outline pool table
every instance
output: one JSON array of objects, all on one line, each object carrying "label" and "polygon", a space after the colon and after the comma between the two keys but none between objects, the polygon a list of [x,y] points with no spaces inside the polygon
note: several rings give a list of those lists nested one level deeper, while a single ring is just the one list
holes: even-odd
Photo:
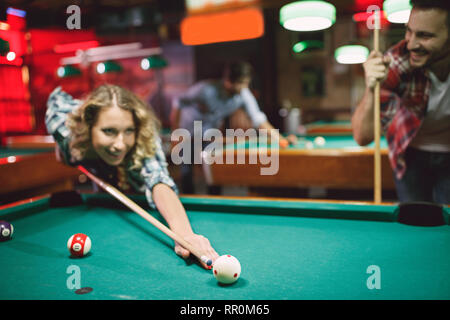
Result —
[{"label": "pool table", "polygon": [[352,136],[352,130],[351,121],[347,120],[341,120],[337,121],[337,120],[332,121],[320,120],[322,121],[317,121],[309,123],[304,126],[305,130],[308,135],[343,135]]},{"label": "pool table", "polygon": [[38,195],[65,190],[71,190],[73,187],[73,182],[80,176],[80,172],[74,168],[68,167],[57,161],[54,146],[41,146],[29,146],[29,148],[22,148],[0,147],[0,204],[3,204]]},{"label": "pool table", "polygon": [[[51,197],[43,197],[4,207],[0,210],[0,220],[10,221],[15,227],[12,239],[0,243],[0,299],[67,299],[236,300],[351,299],[450,299],[450,229],[448,223],[448,207],[444,208],[446,225],[430,227],[413,226],[397,222],[397,206],[393,204],[375,205],[371,203],[354,202],[208,197],[181,197],[195,231],[208,237],[219,254],[230,254],[238,258],[242,266],[241,278],[235,283],[228,286],[218,284],[210,271],[203,269],[193,260],[183,260],[174,253],[172,240],[107,194],[83,194],[79,201],[70,206],[55,205],[56,194]],[[92,249],[86,257],[72,259],[66,246],[67,241],[73,233],[86,233],[92,240]],[[157,212],[149,210],[143,196],[129,196],[157,218],[162,219]],[[93,291],[83,294],[76,294],[77,287],[91,287]]]},{"label": "pool table", "polygon": [[56,144],[53,137],[50,135],[24,135],[22,136],[10,136],[5,139],[6,143],[6,147],[10,149],[41,149],[48,148],[46,149],[54,148]]},{"label": "pool table", "polygon": [[[286,187],[306,188],[311,187],[321,187],[325,188],[357,190],[364,189],[373,189],[374,181],[374,151],[373,144],[366,147],[359,146],[351,135],[321,135],[325,140],[325,145],[319,146],[314,144],[315,135],[298,136],[298,143],[285,149],[280,149],[278,171],[275,175],[262,175],[260,169],[271,165],[264,165],[259,161],[255,164],[250,164],[249,155],[250,145],[248,141],[228,144],[223,148],[223,164],[214,163],[208,164],[208,158],[212,154],[203,152],[203,170],[208,184],[222,186],[271,187],[275,188]],[[384,137],[380,141],[381,152],[382,186],[383,190],[396,190],[388,157],[387,143]],[[229,148],[234,152],[233,161],[226,161],[226,154]],[[245,164],[238,164],[237,157],[245,154]],[[313,145],[312,150],[306,147]],[[220,158],[220,152],[215,155]]]}]

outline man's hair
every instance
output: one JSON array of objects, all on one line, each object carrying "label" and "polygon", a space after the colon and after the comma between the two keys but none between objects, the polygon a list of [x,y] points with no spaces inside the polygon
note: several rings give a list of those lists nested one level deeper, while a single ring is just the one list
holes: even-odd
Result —
[{"label": "man's hair", "polygon": [[447,16],[446,20],[447,24],[447,28],[450,33],[450,1],[446,0],[410,0],[410,3],[413,7],[423,9],[439,9],[447,12]]},{"label": "man's hair", "polygon": [[253,71],[252,67],[249,63],[242,61],[236,61],[230,63],[225,66],[224,73],[224,79],[225,79],[233,83],[238,81],[239,80],[244,77],[252,77],[252,71]]}]

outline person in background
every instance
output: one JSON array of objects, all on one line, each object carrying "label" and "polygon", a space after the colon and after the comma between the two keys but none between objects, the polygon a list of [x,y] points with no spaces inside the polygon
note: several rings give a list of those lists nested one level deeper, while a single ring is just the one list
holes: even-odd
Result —
[{"label": "person in background", "polygon": [[[248,129],[250,126],[257,129],[262,129],[273,130],[274,128],[268,120],[265,114],[261,111],[257,101],[249,88],[252,78],[253,69],[249,63],[241,61],[237,61],[229,64],[225,67],[222,79],[200,81],[189,88],[187,92],[175,99],[172,108],[172,130],[179,128],[187,129],[192,136],[194,136],[194,121],[201,121],[203,132],[212,128],[221,128],[224,124],[224,120],[229,116],[234,128]],[[181,185],[183,193],[195,193],[193,178],[193,164],[183,164],[181,167]],[[278,140],[281,147],[286,147],[291,143],[296,143],[296,136],[292,135],[286,138],[280,135],[275,129],[273,132]],[[211,194],[216,194],[220,193],[220,188],[212,186],[207,190]]]}]

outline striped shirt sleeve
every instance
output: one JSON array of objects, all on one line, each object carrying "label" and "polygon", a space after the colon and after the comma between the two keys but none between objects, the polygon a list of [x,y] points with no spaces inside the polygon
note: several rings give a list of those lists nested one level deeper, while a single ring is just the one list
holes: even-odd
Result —
[{"label": "striped shirt sleeve", "polygon": [[68,144],[70,135],[70,131],[67,127],[65,122],[69,113],[71,112],[81,104],[80,100],[74,98],[66,92],[62,91],[61,87],[57,87],[49,96],[47,103],[47,108],[45,116],[45,121],[48,133],[52,135],[57,143],[66,163],[69,163],[69,153]]},{"label": "striped shirt sleeve", "polygon": [[143,166],[141,170],[141,176],[144,180],[146,188],[145,194],[150,207],[156,209],[153,199],[153,195],[152,191],[155,185],[161,183],[165,184],[171,188],[178,195],[178,189],[174,181],[170,176],[168,170],[168,164],[166,160],[165,155],[163,151],[160,136],[156,140],[156,149],[155,154],[153,157],[145,159]]}]

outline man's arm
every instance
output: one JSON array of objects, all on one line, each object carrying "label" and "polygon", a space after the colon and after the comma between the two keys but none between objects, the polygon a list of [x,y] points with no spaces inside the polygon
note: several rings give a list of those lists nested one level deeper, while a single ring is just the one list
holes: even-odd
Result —
[{"label": "man's arm", "polygon": [[390,59],[382,56],[382,54],[378,52],[372,51],[367,60],[363,65],[365,74],[365,78],[366,88],[364,94],[355,111],[352,117],[352,124],[353,136],[357,143],[361,145],[366,145],[373,141],[374,137],[374,89],[377,81],[383,81],[386,77],[388,73],[388,66]]},{"label": "man's arm", "polygon": [[357,107],[352,117],[352,124],[353,136],[356,141],[359,145],[366,145],[372,142],[374,138],[374,93],[373,88],[366,87],[363,97]]}]

